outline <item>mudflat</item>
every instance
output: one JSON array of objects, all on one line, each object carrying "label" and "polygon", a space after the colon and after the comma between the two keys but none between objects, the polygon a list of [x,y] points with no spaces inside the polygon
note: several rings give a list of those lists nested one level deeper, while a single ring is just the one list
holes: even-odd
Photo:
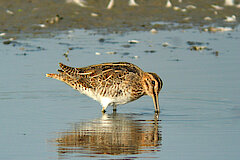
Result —
[{"label": "mudflat", "polygon": [[[135,0],[139,5],[134,7],[128,5],[128,0],[116,0],[112,9],[107,9],[107,6],[110,0],[87,0],[87,7],[81,7],[75,3],[67,3],[66,0],[23,0],[16,0],[12,1],[6,0],[1,0],[0,3],[0,33],[8,34],[7,39],[10,36],[36,36],[53,33],[53,32],[79,28],[99,30],[107,32],[137,31],[141,30],[162,29],[172,29],[197,27],[208,26],[228,26],[233,27],[239,24],[237,16],[234,22],[226,22],[226,16],[240,15],[240,9],[236,6],[225,6],[222,0],[207,1],[203,0],[183,0],[181,3],[177,0],[171,0],[172,6],[170,7],[166,7],[167,1],[153,0]],[[161,22],[179,23],[176,25],[154,23],[152,22]],[[236,5],[240,3],[235,0]]]}]

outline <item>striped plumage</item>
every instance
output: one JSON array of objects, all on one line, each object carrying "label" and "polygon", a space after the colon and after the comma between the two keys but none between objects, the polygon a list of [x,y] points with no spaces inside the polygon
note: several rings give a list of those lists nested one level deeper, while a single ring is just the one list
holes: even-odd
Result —
[{"label": "striped plumage", "polygon": [[154,102],[155,110],[156,112],[160,112],[159,111],[158,95],[163,85],[162,81],[157,74],[149,72],[144,72],[137,66],[133,64],[125,62],[116,62],[112,63],[106,63],[79,68],[70,67],[65,65],[61,63],[59,64],[61,69],[58,74],[46,74],[46,76],[57,79],[64,82],[73,88],[90,97],[101,103],[102,107],[102,111],[105,112],[106,108],[110,105],[114,106],[114,110],[116,110],[116,106],[120,104],[124,104],[137,99],[144,95],[148,95],[152,97]]}]

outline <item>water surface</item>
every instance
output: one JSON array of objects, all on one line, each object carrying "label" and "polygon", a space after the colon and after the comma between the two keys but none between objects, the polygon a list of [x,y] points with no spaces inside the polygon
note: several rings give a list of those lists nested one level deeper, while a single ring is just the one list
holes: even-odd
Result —
[{"label": "water surface", "polygon": [[[194,30],[176,31],[161,31],[156,34],[152,34],[148,32],[133,32],[122,34],[98,35],[91,31],[75,30],[58,36],[54,38],[18,40],[7,45],[0,43],[1,56],[0,61],[0,142],[0,159],[80,159],[192,159],[214,159],[219,160],[229,159],[233,160],[239,158],[240,130],[240,76],[239,72],[240,64],[239,43],[240,35],[238,31],[211,34]],[[102,115],[100,105],[95,101],[73,90],[63,83],[52,79],[46,78],[44,74],[56,72],[59,62],[72,66],[83,66],[113,61],[126,61],[136,64],[145,71],[156,72],[162,79],[164,83],[160,96],[160,105],[161,113],[156,117],[154,110],[152,98],[145,96],[136,101],[119,107],[116,114],[111,113],[113,108],[109,107],[106,114]],[[200,51],[190,50],[194,45],[207,47]],[[128,40],[139,40],[138,44],[129,44]],[[112,55],[105,52],[117,52]],[[68,51],[68,56],[62,55]],[[96,51],[101,55],[95,55]]]}]

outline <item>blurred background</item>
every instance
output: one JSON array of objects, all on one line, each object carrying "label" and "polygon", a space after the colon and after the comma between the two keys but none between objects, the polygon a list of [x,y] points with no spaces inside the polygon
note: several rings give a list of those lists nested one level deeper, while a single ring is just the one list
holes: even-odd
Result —
[{"label": "blurred background", "polygon": [[[234,27],[240,22],[238,22],[240,11],[240,2],[237,0],[211,0],[207,1],[201,0],[134,0],[81,0],[44,0],[40,1],[36,0],[15,0],[13,1],[1,0],[0,5],[0,15],[1,13],[0,26],[1,32],[12,34],[34,34],[49,33],[76,28],[100,30],[109,32],[130,31],[136,31],[151,30],[152,28],[169,30],[173,29],[198,27],[201,28],[205,27],[224,26]],[[171,25],[167,24],[157,24],[152,22],[160,22],[171,22]],[[179,25],[174,25],[175,22]]]}]

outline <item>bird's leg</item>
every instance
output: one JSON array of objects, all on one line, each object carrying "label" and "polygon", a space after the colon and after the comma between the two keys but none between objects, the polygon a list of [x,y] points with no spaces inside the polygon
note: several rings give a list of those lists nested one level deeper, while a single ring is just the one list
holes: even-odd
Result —
[{"label": "bird's leg", "polygon": [[103,112],[101,113],[103,113],[107,112],[106,111],[103,107],[101,111]]},{"label": "bird's leg", "polygon": [[117,110],[117,106],[114,102],[113,107],[113,112],[116,112]]},{"label": "bird's leg", "polygon": [[160,112],[160,110],[155,110],[155,113],[159,114]]},{"label": "bird's leg", "polygon": [[106,111],[107,106],[102,106],[102,111],[101,109],[102,113],[103,113],[107,112]]}]

